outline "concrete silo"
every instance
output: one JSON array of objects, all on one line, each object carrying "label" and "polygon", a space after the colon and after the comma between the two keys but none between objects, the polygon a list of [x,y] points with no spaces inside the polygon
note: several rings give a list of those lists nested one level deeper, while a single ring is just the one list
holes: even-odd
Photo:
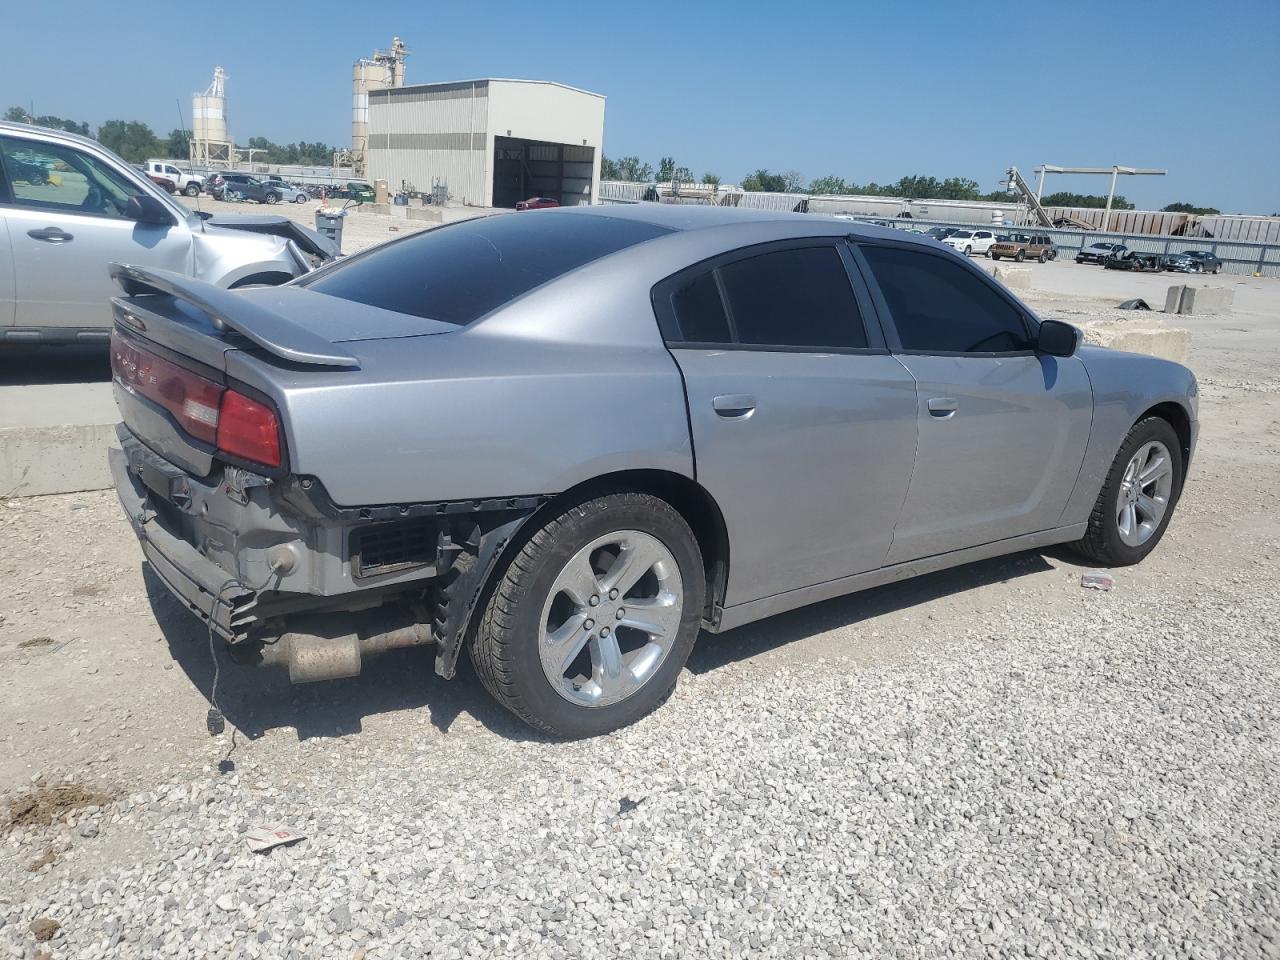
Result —
[{"label": "concrete silo", "polygon": [[190,143],[190,159],[193,166],[200,167],[222,164],[228,165],[234,162],[234,144],[227,127],[225,88],[225,73],[219,65],[214,72],[212,82],[205,92],[192,95],[192,137]]},{"label": "concrete silo", "polygon": [[351,153],[355,176],[360,179],[366,177],[368,134],[369,91],[403,87],[405,75],[405,58],[410,54],[400,37],[394,37],[390,50],[375,50],[371,57],[357,60],[353,67],[353,108]]}]

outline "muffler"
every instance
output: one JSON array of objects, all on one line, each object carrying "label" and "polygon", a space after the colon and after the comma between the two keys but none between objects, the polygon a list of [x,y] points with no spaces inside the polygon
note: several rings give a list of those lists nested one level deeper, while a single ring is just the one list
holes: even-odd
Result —
[{"label": "muffler", "polygon": [[290,618],[290,629],[273,642],[263,642],[260,663],[265,666],[287,666],[291,683],[295,684],[359,676],[364,658],[392,649],[430,644],[434,638],[429,624],[421,622],[413,610],[399,606],[387,606],[357,613],[316,614]]}]

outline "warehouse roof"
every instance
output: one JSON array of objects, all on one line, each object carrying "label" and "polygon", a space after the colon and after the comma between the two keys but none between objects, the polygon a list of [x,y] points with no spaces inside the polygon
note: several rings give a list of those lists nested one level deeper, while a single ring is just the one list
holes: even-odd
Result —
[{"label": "warehouse roof", "polygon": [[459,87],[474,84],[495,82],[500,83],[511,83],[534,84],[558,87],[569,91],[599,98],[606,99],[605,95],[554,81],[511,78],[484,77],[457,81],[444,81],[425,83],[411,84],[396,88],[386,88],[374,92],[382,94],[392,93],[403,90],[411,90],[442,87]]}]

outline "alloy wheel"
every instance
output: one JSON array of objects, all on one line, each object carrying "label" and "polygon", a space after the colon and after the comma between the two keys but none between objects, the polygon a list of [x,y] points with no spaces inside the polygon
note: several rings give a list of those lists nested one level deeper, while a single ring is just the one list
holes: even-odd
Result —
[{"label": "alloy wheel", "polygon": [[549,592],[541,613],[538,652],[545,677],[561,697],[583,707],[605,707],[619,702],[639,691],[657,672],[676,641],[682,619],[684,592],[678,565],[671,551],[654,536],[634,529],[603,534],[576,552],[560,571]]},{"label": "alloy wheel", "polygon": [[1173,461],[1168,449],[1161,441],[1150,441],[1138,449],[1126,467],[1121,482],[1116,509],[1116,521],[1121,541],[1129,547],[1142,546],[1157,532],[1168,509],[1173,489]]}]

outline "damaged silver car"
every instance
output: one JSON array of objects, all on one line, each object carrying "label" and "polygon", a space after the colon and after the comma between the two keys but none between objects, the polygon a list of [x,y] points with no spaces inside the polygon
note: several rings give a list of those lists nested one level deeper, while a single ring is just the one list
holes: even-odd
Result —
[{"label": "damaged silver car", "polygon": [[364,657],[393,646],[434,645],[436,672],[451,678],[465,649],[489,692],[538,729],[567,737],[599,734],[639,719],[670,694],[701,628],[715,633],[828,598],[984,558],[1065,542],[1108,566],[1139,562],[1161,539],[1178,500],[1197,436],[1197,385],[1178,363],[1082,345],[1079,329],[1037,316],[983,270],[931,240],[827,217],[640,203],[629,207],[582,207],[476,219],[409,236],[328,266],[286,286],[235,292],[169,273],[119,265],[112,352],[115,395],[124,420],[111,459],[116,488],[153,571],[243,660],[286,666],[295,682],[355,675]]},{"label": "damaged silver car", "polygon": [[112,260],[167,270],[229,288],[287,282],[334,258],[338,251],[329,239],[284,217],[212,216],[191,211],[96,141],[73,134],[22,124],[0,122],[0,345],[105,342],[111,328],[106,302],[116,289],[107,272]]}]

